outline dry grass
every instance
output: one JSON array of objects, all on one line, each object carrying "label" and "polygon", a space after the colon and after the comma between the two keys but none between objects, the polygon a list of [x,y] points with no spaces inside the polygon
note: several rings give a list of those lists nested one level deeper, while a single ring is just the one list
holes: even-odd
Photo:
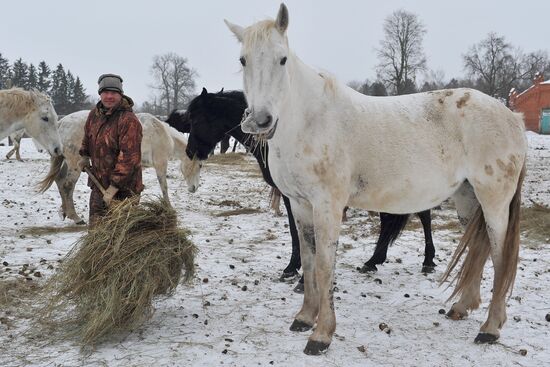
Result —
[{"label": "dry grass", "polygon": [[521,218],[520,227],[523,235],[536,241],[546,242],[550,242],[550,208],[544,206],[534,202],[532,207],[523,207],[521,210]]},{"label": "dry grass", "polygon": [[258,213],[263,211],[259,209],[249,208],[241,208],[243,209],[238,209],[220,212],[221,213],[216,213],[215,216],[220,217],[225,217],[239,215],[253,214]]},{"label": "dry grass", "polygon": [[106,217],[78,241],[62,263],[56,274],[46,284],[44,297],[49,299],[39,314],[40,325],[65,328],[69,325],[74,325],[74,329],[67,332],[79,335],[84,345],[94,345],[102,338],[117,332],[123,332],[135,329],[150,317],[153,310],[152,301],[155,296],[171,293],[178,285],[183,268],[185,268],[185,280],[190,280],[194,272],[195,247],[187,238],[188,232],[177,227],[176,212],[162,200],[144,202],[138,205],[135,201],[127,200],[112,206]]},{"label": "dry grass", "polygon": [[37,282],[27,280],[24,278],[18,277],[12,279],[0,281],[0,323],[9,329],[14,328],[17,321],[23,319],[32,319],[35,309],[36,297],[41,289],[41,284]]},{"label": "dry grass", "polygon": [[[233,166],[238,166],[238,171],[246,173],[249,177],[254,178],[263,178],[261,172],[257,163],[250,160],[250,155],[246,153],[227,153],[223,154],[217,154],[213,155],[208,158],[208,164],[216,164],[222,166],[230,165]],[[227,178],[234,178],[229,171],[225,174]]]},{"label": "dry grass", "polygon": [[29,281],[23,278],[13,278],[15,279],[4,280],[0,281],[0,310],[12,310],[20,307],[26,304],[29,300],[33,299],[36,294],[41,288],[37,282]]},{"label": "dry grass", "polygon": [[22,234],[34,236],[40,236],[53,234],[64,233],[72,233],[87,230],[87,227],[83,225],[72,225],[70,226],[61,227],[41,226],[37,226],[25,227],[21,232]]},{"label": "dry grass", "polygon": [[244,164],[244,163],[248,164],[247,154],[243,153],[236,153],[230,152],[232,153],[219,154],[215,154],[209,157],[207,162],[222,165],[229,165]]}]

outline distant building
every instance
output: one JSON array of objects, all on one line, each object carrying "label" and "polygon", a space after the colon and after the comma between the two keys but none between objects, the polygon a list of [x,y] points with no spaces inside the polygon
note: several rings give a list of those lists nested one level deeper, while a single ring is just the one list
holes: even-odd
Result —
[{"label": "distant building", "polygon": [[544,81],[544,76],[540,73],[536,73],[534,80],[534,85],[519,94],[514,88],[510,91],[509,98],[509,106],[514,111],[520,112],[524,113],[526,129],[537,133],[550,134],[550,80]]}]

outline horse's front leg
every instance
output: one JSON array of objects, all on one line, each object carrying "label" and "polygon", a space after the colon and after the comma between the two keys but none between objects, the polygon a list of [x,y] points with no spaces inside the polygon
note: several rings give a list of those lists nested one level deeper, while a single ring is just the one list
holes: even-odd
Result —
[{"label": "horse's front leg", "polygon": [[295,222],[289,198],[283,195],[282,197],[285,207],[287,211],[289,223],[289,230],[291,235],[292,247],[292,253],[291,258],[281,277],[282,280],[298,275],[298,271],[301,267],[300,250],[300,245],[298,233]]},{"label": "horse's front leg", "polygon": [[291,331],[306,331],[312,328],[316,320],[319,309],[319,300],[317,286],[315,282],[314,268],[315,266],[315,251],[316,245],[314,232],[313,211],[312,207],[306,202],[293,200],[291,199],[291,203],[292,211],[298,234],[300,255],[302,264],[304,283],[304,295],[302,308],[295,317],[294,321],[290,327]]},{"label": "horse's front leg", "polygon": [[[311,355],[319,355],[327,350],[331,342],[336,326],[336,321],[334,309],[333,290],[335,261],[341,222],[341,215],[344,205],[337,205],[333,203],[314,205],[312,213],[313,227],[308,231],[304,228],[303,241],[300,248],[309,247],[309,251],[302,251],[302,264],[304,272],[305,287],[304,292],[304,307],[308,301],[317,306],[311,309],[318,312],[317,319],[317,327],[310,337],[303,353]],[[308,299],[311,292],[312,284],[315,288],[313,293],[317,298],[317,302]],[[314,258],[313,266],[305,264]],[[303,308],[295,320],[299,322]],[[313,280],[309,274],[313,267]],[[307,255],[309,259],[305,260]]]}]

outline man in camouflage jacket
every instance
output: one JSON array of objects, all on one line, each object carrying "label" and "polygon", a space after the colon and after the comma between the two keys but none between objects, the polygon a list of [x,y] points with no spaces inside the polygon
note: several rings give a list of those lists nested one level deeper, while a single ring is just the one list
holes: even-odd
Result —
[{"label": "man in camouflage jacket", "polygon": [[90,113],[85,124],[85,133],[79,153],[81,157],[78,165],[81,170],[88,166],[106,190],[103,195],[90,178],[87,185],[92,189],[89,206],[89,222],[92,227],[106,212],[107,208],[113,199],[122,200],[141,193],[143,189],[142,179],[141,156],[142,127],[137,117],[132,111],[133,101],[123,94],[122,83],[122,78],[114,74],[104,74],[98,79],[99,87],[98,93],[101,99]]}]

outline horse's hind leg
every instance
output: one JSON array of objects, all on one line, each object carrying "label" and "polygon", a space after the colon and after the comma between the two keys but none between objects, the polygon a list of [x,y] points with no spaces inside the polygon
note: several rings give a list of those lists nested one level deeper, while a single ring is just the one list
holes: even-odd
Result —
[{"label": "horse's hind leg", "polygon": [[[494,197],[495,188],[491,187],[486,190],[477,190],[488,196],[480,198],[487,225],[487,231],[491,246],[491,257],[494,269],[493,292],[487,319],[481,328],[479,333],[475,339],[475,343],[492,343],[499,337],[501,328],[506,320],[506,308],[505,299],[508,292],[513,287],[519,259],[519,243],[520,239],[519,228],[522,183],[525,173],[524,166],[518,174],[517,182],[509,170],[500,182],[508,181],[508,186],[504,183],[496,189],[502,189],[496,192],[504,193],[503,195]],[[505,194],[512,182],[516,183],[514,192],[509,192],[509,197]]]},{"label": "horse's hind leg", "polygon": [[359,271],[362,273],[373,272],[377,271],[376,265],[382,264],[386,261],[388,248],[397,238],[407,223],[410,215],[401,215],[385,213],[379,213],[380,217],[380,232],[373,255],[363,266]]},{"label": "horse's hind leg", "polygon": [[15,139],[14,142],[14,146],[16,158],[16,160],[21,161],[22,161],[22,159],[20,153],[20,145],[21,137],[18,138],[20,139]]},{"label": "horse's hind leg", "polygon": [[64,164],[59,175],[55,179],[56,184],[62,200],[61,211],[63,218],[68,217],[78,225],[84,225],[85,221],[78,216],[75,209],[73,197],[75,185],[80,175],[79,171],[72,169],[68,169],[66,164]]},{"label": "horse's hind leg", "polygon": [[231,136],[227,135],[221,140],[220,145],[220,152],[221,154],[225,154],[229,148],[230,144],[230,137]]},{"label": "horse's hind leg", "polygon": [[11,149],[6,155],[6,159],[8,159],[8,161],[15,152],[16,151],[15,147]]},{"label": "horse's hind leg", "polygon": [[[488,248],[477,247],[483,251],[479,253],[477,259],[480,263],[476,266],[472,266],[470,280],[461,291],[459,301],[453,304],[446,316],[452,319],[457,320],[462,319],[468,316],[468,311],[477,309],[481,303],[480,286],[484,265],[489,254]],[[476,211],[481,207],[475,195],[473,187],[466,180],[452,196],[460,222],[465,229],[471,219],[473,221],[470,225],[472,230],[479,229],[478,236],[472,233],[471,241],[483,242],[489,240],[484,236],[485,228],[485,223],[479,216],[475,216]],[[464,237],[461,241],[466,241],[469,239]]]},{"label": "horse's hind leg", "polygon": [[475,340],[478,343],[494,342],[500,335],[500,329],[506,320],[505,298],[506,292],[500,294],[496,291],[504,280],[503,273],[505,270],[505,260],[503,257],[504,244],[508,223],[508,204],[497,208],[492,208],[488,210],[484,209],[484,214],[486,219],[488,236],[491,244],[490,251],[494,269],[493,294],[489,308],[489,312],[487,320],[482,326],[478,335]]},{"label": "horse's hind leg", "polygon": [[423,228],[425,240],[425,245],[424,260],[422,268],[422,273],[431,273],[435,271],[435,266],[437,265],[433,262],[435,255],[435,248],[433,242],[432,236],[431,219],[431,210],[427,210],[415,214],[420,218]]},{"label": "horse's hind leg", "polygon": [[167,186],[167,181],[166,177],[167,171],[167,160],[163,160],[162,162],[155,162],[154,167],[156,172],[157,178],[159,182],[164,200],[170,205],[171,205],[169,198]]}]

